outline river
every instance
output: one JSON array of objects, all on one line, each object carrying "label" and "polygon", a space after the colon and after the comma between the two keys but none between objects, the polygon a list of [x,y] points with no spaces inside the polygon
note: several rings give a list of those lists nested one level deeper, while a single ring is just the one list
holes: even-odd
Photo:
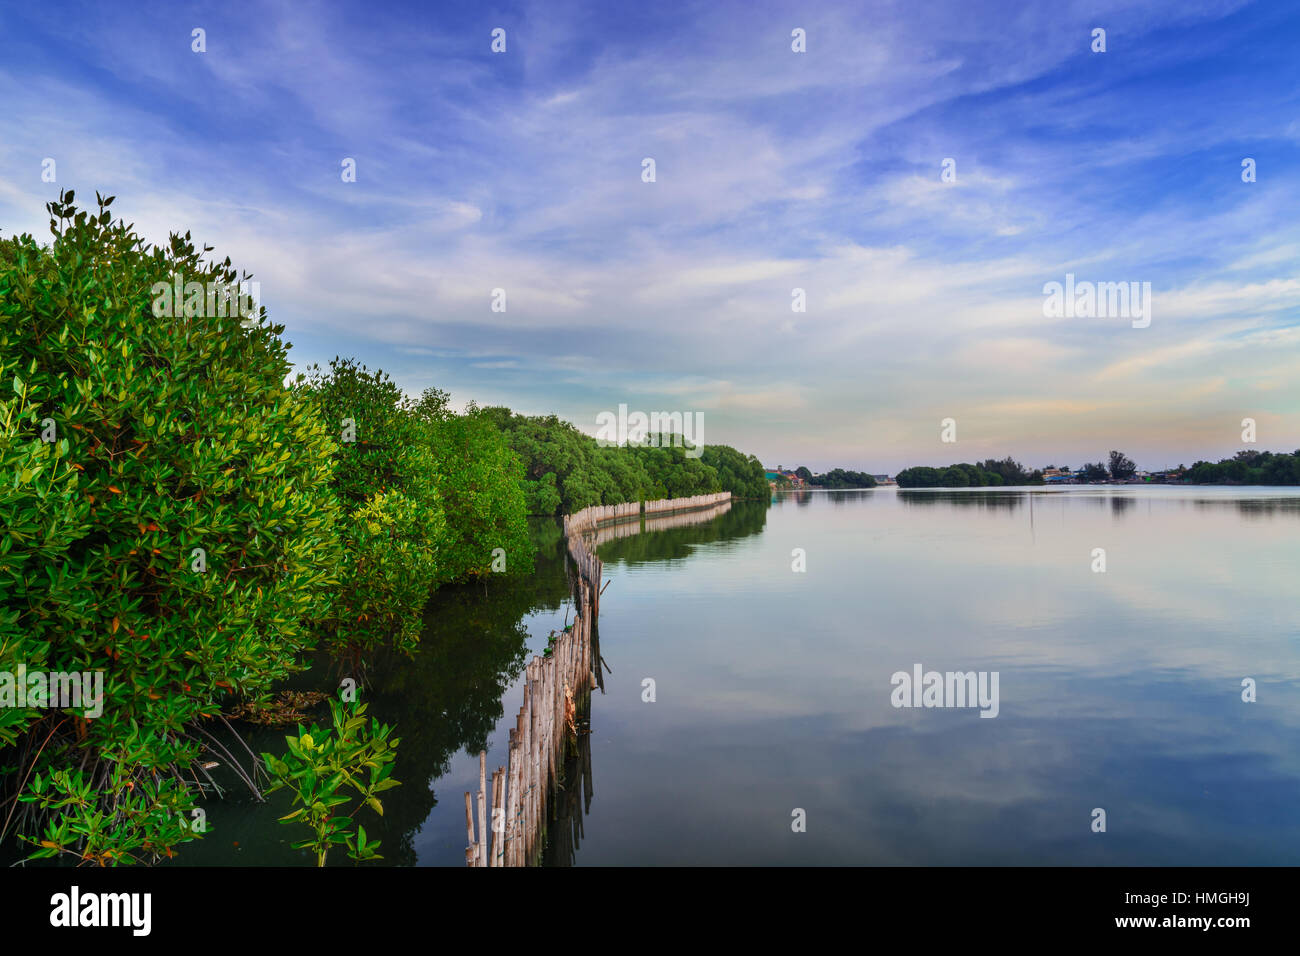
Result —
[{"label": "river", "polygon": [[[591,800],[576,792],[565,803],[581,817],[581,842],[548,855],[551,864],[915,864],[1295,864],[1300,851],[1300,493],[1299,489],[1077,486],[1054,488],[780,493],[768,504],[743,501],[703,524],[623,538],[599,546],[608,581],[598,622],[605,688],[593,695],[590,726]],[[370,709],[396,726],[402,742],[383,821],[362,820],[390,864],[464,866],[464,791],[477,788],[479,749],[498,767],[520,702],[520,668],[572,614],[557,524],[535,523],[540,552],[534,575],[439,591],[427,612],[423,644],[414,661],[383,660],[371,672]],[[184,864],[308,864],[289,844],[301,835],[275,822],[286,806],[209,801],[210,834],[180,851]],[[895,676],[919,670],[996,676],[996,707],[900,705]],[[254,749],[280,751],[282,730],[257,733]],[[1243,701],[1244,679],[1253,680],[1255,701]]]}]

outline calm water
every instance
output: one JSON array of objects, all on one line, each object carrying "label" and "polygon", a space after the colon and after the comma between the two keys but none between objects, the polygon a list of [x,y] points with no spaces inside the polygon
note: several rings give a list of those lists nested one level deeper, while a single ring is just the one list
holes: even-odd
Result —
[{"label": "calm water", "polygon": [[[1296,864],[1300,859],[1300,494],[1296,489],[1114,488],[978,491],[872,491],[783,494],[769,507],[745,502],[707,524],[626,538],[600,546],[610,584],[601,602],[600,649],[609,669],[592,705],[591,763],[594,788],[576,864]],[[389,863],[463,866],[465,839],[463,793],[477,785],[477,752],[488,748],[490,768],[503,764],[507,731],[520,704],[519,669],[570,612],[558,529],[544,522],[537,573],[528,580],[441,593],[428,612],[424,649],[415,661],[377,666],[371,709],[397,723],[404,742],[384,821],[373,827]],[[202,847],[184,852],[186,863],[306,863],[288,844],[298,835],[274,821],[283,808],[225,803],[208,810],[213,831]],[[891,674],[924,670],[999,672],[999,715],[983,720],[975,709],[892,707]],[[1106,809],[1107,833],[1091,832],[1092,810]],[[1244,677],[1257,681],[1257,703],[1241,701]],[[282,749],[278,733],[266,732],[254,749]],[[795,807],[807,812],[807,832],[791,832]],[[1094,548],[1106,549],[1106,573],[1092,572]],[[796,547],[806,552],[806,572],[790,569]],[[655,680],[656,702],[642,701],[645,678]]]}]

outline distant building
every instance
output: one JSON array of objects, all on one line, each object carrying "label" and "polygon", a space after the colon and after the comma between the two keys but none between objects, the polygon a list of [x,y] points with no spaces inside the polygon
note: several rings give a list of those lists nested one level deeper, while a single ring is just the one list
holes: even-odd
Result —
[{"label": "distant building", "polygon": [[887,475],[874,475],[872,476],[878,485],[896,485],[897,483],[894,478],[886,474]]},{"label": "distant building", "polygon": [[779,465],[775,471],[765,471],[765,477],[769,484],[776,485],[779,481],[784,481],[788,482],[795,487],[802,487],[806,484],[805,480],[793,472],[784,472]]}]

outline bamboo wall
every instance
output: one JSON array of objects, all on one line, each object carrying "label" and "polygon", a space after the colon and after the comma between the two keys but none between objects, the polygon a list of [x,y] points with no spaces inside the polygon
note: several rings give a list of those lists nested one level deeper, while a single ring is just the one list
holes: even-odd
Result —
[{"label": "bamboo wall", "polygon": [[[491,789],[487,788],[486,753],[480,753],[480,779],[477,800],[477,839],[471,793],[466,793],[468,839],[466,859],[469,866],[525,866],[533,864],[540,854],[546,831],[548,800],[558,779],[557,771],[571,742],[576,745],[578,705],[593,687],[593,625],[595,618],[595,588],[582,577],[576,583],[579,612],[570,628],[557,639],[550,656],[536,655],[525,669],[524,700],[509,736],[507,767],[499,767],[491,776]],[[595,560],[594,571],[599,575],[599,561]]]},{"label": "bamboo wall", "polygon": [[590,548],[598,548],[609,541],[646,532],[661,531],[698,524],[712,519],[729,511],[732,502],[728,499],[705,509],[697,509],[686,511],[663,512],[646,518],[642,522],[629,521],[603,525],[595,531],[583,534],[584,543]]},{"label": "bamboo wall", "polygon": [[731,500],[731,492],[722,492],[717,494],[700,495],[683,498],[658,500],[599,506],[591,506],[571,515],[564,516],[564,528],[566,536],[592,531],[608,522],[631,520],[640,516],[643,508],[647,517],[668,512],[692,510],[713,507]]},{"label": "bamboo wall", "polygon": [[716,494],[692,496],[687,498],[646,501],[643,506],[647,516],[659,513],[710,507],[731,499],[731,492],[721,492]]},{"label": "bamboo wall", "polygon": [[[489,788],[485,752],[480,753],[480,776],[477,797],[466,791],[467,866],[479,867],[535,865],[545,844],[549,806],[567,752],[582,753],[578,747],[577,720],[580,704],[601,681],[595,631],[603,570],[594,550],[601,523],[626,522],[641,516],[641,503],[590,507],[564,519],[567,548],[574,574],[575,620],[556,641],[550,656],[536,655],[525,669],[524,700],[510,733],[507,766],[494,770]],[[648,513],[665,516],[671,512],[730,506],[730,492],[644,503]],[[662,516],[646,526],[677,523]],[[591,787],[587,752],[585,786]]]}]

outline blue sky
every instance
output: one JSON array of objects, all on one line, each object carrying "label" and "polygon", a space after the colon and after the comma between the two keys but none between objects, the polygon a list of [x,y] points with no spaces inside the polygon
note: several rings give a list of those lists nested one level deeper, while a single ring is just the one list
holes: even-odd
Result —
[{"label": "blue sky", "polygon": [[[1119,447],[1150,468],[1241,449],[1241,418],[1257,420],[1260,448],[1300,448],[1300,6],[1238,2],[768,4],[478,3],[20,4],[4,0],[0,16],[0,233],[46,232],[44,205],[61,187],[117,194],[115,208],[154,242],[186,229],[255,276],[300,365],[349,354],[386,369],[412,394],[434,384],[465,400],[563,416],[591,433],[602,410],[703,412],[706,442],[732,443],[772,464],[895,469],[1012,454],[1031,464],[1080,464]],[[1084,281],[1152,283],[1152,324],[1139,330],[1122,318],[1045,318],[1043,285],[1069,273]],[[957,445],[940,443],[940,419],[957,419]],[[490,52],[492,29],[506,30],[506,53]],[[1241,182],[1242,158],[1256,160],[1257,182]],[[807,53],[791,51],[792,29],[806,30]],[[506,312],[490,311],[493,288],[506,289]],[[56,159],[57,183],[41,181],[43,159]],[[806,290],[807,312],[791,312],[793,288]],[[343,158],[356,159],[357,182],[342,182]],[[206,30],[206,53],[191,51],[193,28]],[[1091,52],[1095,27],[1106,29],[1106,53]],[[642,182],[643,158],[656,160],[656,182]],[[956,182],[941,182],[943,159],[955,159]]]}]

